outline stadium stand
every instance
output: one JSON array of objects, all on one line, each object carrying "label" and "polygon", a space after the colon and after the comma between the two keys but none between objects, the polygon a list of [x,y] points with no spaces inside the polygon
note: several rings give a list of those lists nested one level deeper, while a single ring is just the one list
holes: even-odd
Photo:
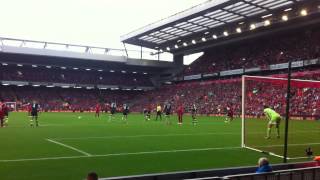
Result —
[{"label": "stadium stand", "polygon": [[[61,111],[65,110],[72,111],[90,111],[93,106],[98,102],[105,103],[109,103],[116,100],[119,104],[126,103],[131,103],[131,111],[136,112],[140,112],[151,104],[154,110],[157,103],[163,104],[168,101],[172,102],[174,111],[179,103],[183,103],[187,113],[192,104],[196,103],[198,107],[198,113],[204,115],[224,115],[226,106],[232,106],[236,115],[240,115],[241,89],[241,80],[238,76],[225,79],[209,80],[205,81],[183,82],[171,85],[166,85],[156,90],[143,92],[141,91],[113,91],[109,90],[89,89],[59,88],[33,87],[1,86],[2,91],[0,95],[5,101],[14,102],[18,102],[19,108],[23,110],[22,105],[31,102],[34,98],[43,106],[46,111]],[[254,116],[261,116],[261,107],[257,108],[258,104],[269,104],[270,106],[277,107],[279,111],[283,114],[285,113],[285,106],[277,101],[269,97],[277,96],[277,99],[281,99],[285,100],[284,93],[279,93],[280,89],[275,87],[273,90],[262,88],[266,86],[264,83],[256,83],[248,88],[249,96],[247,108],[248,114]],[[318,117],[320,113],[316,107],[320,105],[316,102],[320,95],[319,89],[307,89],[301,90],[293,89],[294,94],[292,102],[298,102],[308,104],[308,106],[300,106],[299,103],[293,103],[292,114],[301,117],[311,116],[312,117]],[[299,70],[293,74],[293,78],[320,80],[320,70],[310,70],[301,72]],[[284,74],[275,74],[274,77],[284,77]]]},{"label": "stadium stand", "polygon": [[[187,112],[194,101],[198,107],[198,113],[205,115],[225,115],[225,109],[228,105],[234,107],[236,115],[240,115],[241,97],[241,80],[238,76],[233,78],[204,81],[184,82],[173,85],[166,85],[155,91],[151,91],[137,97],[134,108],[137,111],[150,103],[154,105],[158,103],[163,103],[167,101],[172,101],[174,106],[180,103],[184,104]],[[270,97],[277,97],[276,99],[282,99],[285,104],[283,88],[271,87],[274,89],[265,89],[266,85],[263,83],[256,83],[248,87],[249,97],[247,108],[248,114],[254,116],[261,116],[262,108],[264,107],[257,108],[259,104],[268,104],[273,107],[277,107],[278,111],[285,115],[285,108],[284,104],[280,105],[278,101]],[[292,116],[303,117],[309,116],[318,117],[319,113],[316,107],[320,105],[316,103],[319,96],[319,90],[315,89],[305,89],[303,90],[293,89],[293,96],[292,100],[293,104],[292,111]],[[320,80],[320,75],[319,70],[308,70],[310,71],[296,72],[292,74],[293,78]],[[285,77],[285,74],[274,74],[275,77]],[[308,104],[308,106],[302,106],[298,103]],[[299,107],[306,107],[304,108],[297,108]]]},{"label": "stadium stand", "polygon": [[77,70],[69,69],[65,70],[56,68],[52,68],[40,67],[34,68],[30,65],[21,67],[11,65],[9,66],[0,66],[0,79],[7,81],[16,81],[39,82],[62,83],[89,84],[115,85],[134,86],[152,86],[150,79],[145,77],[143,74],[130,74],[118,72],[103,72],[83,70]]},{"label": "stadium stand", "polygon": [[290,60],[303,60],[316,58],[320,57],[320,35],[319,28],[313,28],[315,29],[301,30],[295,32],[280,34],[276,35],[276,36],[259,38],[254,40],[216,48],[209,49],[196,61],[184,69],[184,75],[215,73],[222,71],[243,68],[247,68],[260,67],[264,69],[271,64],[276,64],[288,62]]},{"label": "stadium stand", "polygon": [[[120,105],[127,103],[139,92],[135,91],[129,91],[124,93],[124,91],[98,90],[100,89],[76,89],[58,88],[36,87],[31,87],[1,86],[0,96],[4,101],[9,102],[17,102],[17,110],[27,110],[27,104],[35,100],[42,106],[43,111],[93,111],[96,104],[99,103],[103,104],[103,106],[107,106],[107,104],[112,102],[116,102]],[[104,109],[107,107],[103,107],[103,111]]]}]

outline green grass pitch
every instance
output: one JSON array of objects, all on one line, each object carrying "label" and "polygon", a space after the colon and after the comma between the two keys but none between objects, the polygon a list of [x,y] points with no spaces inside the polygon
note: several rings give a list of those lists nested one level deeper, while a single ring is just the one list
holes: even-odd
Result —
[{"label": "green grass pitch", "polygon": [[[256,151],[240,148],[241,140],[241,120],[237,119],[229,124],[224,122],[224,117],[198,117],[198,124],[194,126],[191,122],[191,117],[185,115],[183,126],[178,126],[176,117],[172,117],[173,125],[167,125],[162,121],[152,121],[145,122],[142,114],[129,114],[128,124],[123,123],[119,113],[114,121],[109,122],[106,113],[99,118],[95,118],[93,113],[41,113],[39,118],[40,128],[31,128],[26,113],[11,113],[8,127],[0,129],[0,180],[9,180],[43,179],[50,180],[82,180],[89,171],[95,171],[102,177],[130,175],[191,170],[197,170],[215,168],[244,166],[249,165],[256,165],[258,157],[268,156],[272,163],[279,163],[283,160],[277,157],[265,155]],[[315,152],[320,152],[319,144],[320,134],[318,121],[290,121],[290,136],[289,157],[304,157],[304,148],[311,146]],[[282,155],[281,148],[282,139],[273,138],[269,140],[264,139],[267,121],[251,119],[247,121],[247,145]],[[294,159],[293,161],[304,161],[307,159]]]}]

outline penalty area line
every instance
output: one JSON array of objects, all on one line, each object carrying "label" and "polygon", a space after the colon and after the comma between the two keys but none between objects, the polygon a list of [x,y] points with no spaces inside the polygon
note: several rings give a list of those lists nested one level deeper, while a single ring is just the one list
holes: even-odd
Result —
[{"label": "penalty area line", "polygon": [[243,148],[247,148],[247,149],[262,153],[263,153],[273,156],[280,158],[282,158],[283,160],[284,156],[279,155],[272,152],[265,151],[250,147],[246,146]]},{"label": "penalty area line", "polygon": [[63,143],[50,139],[45,139],[50,142],[64,147],[75,151],[80,153],[86,156],[92,156],[92,155],[88,153],[77,148],[73,147],[69,145],[67,145]]},{"label": "penalty area line", "polygon": [[[0,161],[1,162],[16,162],[35,161],[53,160],[70,159],[88,158],[103,157],[121,156],[136,155],[154,154],[169,153],[189,152],[202,151],[221,150],[233,150],[242,149],[242,147],[237,146],[235,147],[223,147],[209,148],[189,149],[168,150],[154,151],[144,151],[140,152],[124,153],[114,153],[98,155],[91,155],[73,156],[52,157],[36,158],[15,159],[1,160]],[[51,139],[50,143],[52,141]]]},{"label": "penalty area line", "polygon": [[[247,148],[247,149],[262,153],[264,153],[268,154],[272,156],[278,157],[283,159],[285,157],[272,152],[262,150],[251,147],[246,146],[243,148]],[[312,156],[308,157],[307,156],[303,156],[301,157],[287,157],[287,160],[291,160],[308,159],[312,159]],[[319,145],[320,143],[306,143],[304,144],[288,144],[288,146],[296,146],[313,145]],[[272,147],[281,147],[284,145],[271,145],[269,146],[255,146],[258,148],[263,148],[267,147],[265,148]]]}]

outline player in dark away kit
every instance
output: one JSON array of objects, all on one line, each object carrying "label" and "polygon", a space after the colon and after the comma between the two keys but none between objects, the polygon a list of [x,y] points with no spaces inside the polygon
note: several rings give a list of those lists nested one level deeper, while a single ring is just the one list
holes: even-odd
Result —
[{"label": "player in dark away kit", "polygon": [[170,117],[171,113],[171,109],[172,107],[170,103],[166,103],[163,110],[164,110],[166,122],[168,125],[171,124]]},{"label": "player in dark away kit", "polygon": [[111,110],[110,111],[109,121],[113,120],[114,118],[115,112],[116,114],[116,109],[117,107],[115,102],[112,102],[110,106]]},{"label": "player in dark away kit", "polygon": [[193,103],[191,107],[192,121],[193,125],[196,125],[197,123],[196,114],[197,116],[197,108],[195,103]]},{"label": "player in dark away kit", "polygon": [[127,123],[128,113],[129,115],[129,106],[126,104],[124,104],[123,107],[123,115],[122,120],[126,122],[124,123]]},{"label": "player in dark away kit", "polygon": [[40,107],[39,105],[36,101],[33,101],[32,105],[31,103],[31,115],[30,126],[33,127],[34,127],[34,123],[35,121],[35,126],[37,127],[39,126],[38,119],[38,114]]}]

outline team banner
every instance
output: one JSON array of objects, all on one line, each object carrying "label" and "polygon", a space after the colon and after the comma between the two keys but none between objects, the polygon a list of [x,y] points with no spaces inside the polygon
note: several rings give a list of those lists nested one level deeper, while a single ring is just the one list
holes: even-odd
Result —
[{"label": "team banner", "polygon": [[[112,85],[97,85],[97,88],[102,89],[107,88],[105,89],[118,88],[118,86]],[[85,87],[89,86],[91,85],[88,85]],[[81,86],[81,85],[80,84],[80,86]]]},{"label": "team banner", "polygon": [[304,66],[315,65],[315,64],[319,64],[319,59],[314,59],[310,60],[305,60],[304,62]]},{"label": "team banner", "polygon": [[201,74],[196,74],[198,75],[194,75],[184,76],[184,80],[188,80],[201,79]]},{"label": "team banner", "polygon": [[261,71],[261,68],[259,67],[254,67],[256,68],[251,68],[245,69],[245,72],[256,72]]},{"label": "team banner", "polygon": [[29,83],[25,81],[1,81],[2,84],[15,85],[28,85]]},{"label": "team banner", "polygon": [[234,70],[222,71],[220,72],[220,76],[224,76],[233,75],[243,74],[244,73],[244,69],[236,69]]},{"label": "team banner", "polygon": [[292,62],[292,67],[303,67],[304,63],[304,61],[294,61],[296,62]]},{"label": "team banner", "polygon": [[203,74],[203,77],[213,77],[218,76],[218,73],[213,73],[209,74]]},{"label": "team banner", "polygon": [[270,65],[270,70],[276,70],[283,69],[287,69],[288,67],[288,63],[282,63],[280,64],[276,64]]},{"label": "team banner", "polygon": [[137,89],[140,90],[138,89],[145,90],[151,90],[155,88],[153,87],[143,86],[139,86],[135,88]]},{"label": "team banner", "polygon": [[76,84],[72,84],[62,83],[54,83],[51,85],[59,87],[72,87],[76,86]]}]

